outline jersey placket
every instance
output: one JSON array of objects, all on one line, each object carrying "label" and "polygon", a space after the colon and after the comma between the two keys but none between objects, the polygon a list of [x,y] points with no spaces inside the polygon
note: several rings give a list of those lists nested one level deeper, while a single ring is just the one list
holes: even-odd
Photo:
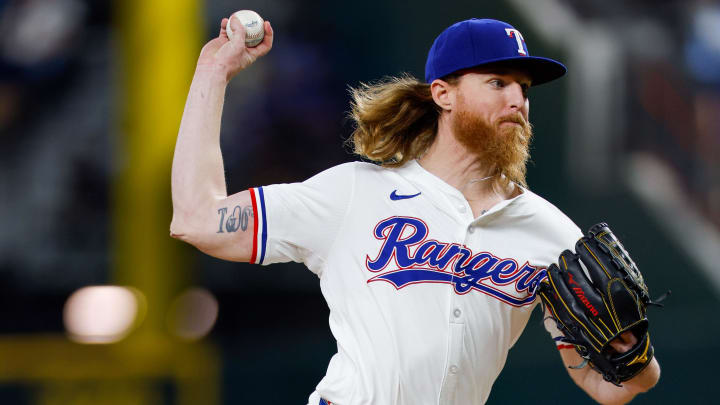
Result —
[{"label": "jersey placket", "polygon": [[[466,331],[465,318],[465,313],[462,302],[461,297],[454,292],[454,285],[450,290],[449,311],[449,329],[448,346],[446,366],[443,383],[441,389],[439,401],[439,405],[448,405],[461,403],[462,399],[456,396],[460,374],[466,371],[460,368]],[[450,195],[450,200],[453,204],[461,223],[468,224],[457,235],[456,240],[462,240],[464,245],[470,244],[473,232],[474,222],[472,211],[466,199],[459,192],[455,195]]]}]

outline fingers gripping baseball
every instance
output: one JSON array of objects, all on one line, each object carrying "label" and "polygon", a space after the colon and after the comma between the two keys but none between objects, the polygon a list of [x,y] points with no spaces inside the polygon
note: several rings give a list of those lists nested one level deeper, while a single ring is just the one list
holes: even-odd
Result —
[{"label": "fingers gripping baseball", "polygon": [[[272,47],[274,34],[271,24],[267,21],[264,22],[264,28],[265,34],[263,40],[256,47],[248,47],[245,42],[245,27],[235,18],[230,19],[224,18],[221,22],[220,32],[218,36],[206,44],[202,50],[198,62],[198,67],[218,71],[225,74],[228,81],[240,71],[246,68],[258,59],[268,53]],[[227,28],[227,24],[231,24],[231,29],[234,33],[231,40],[228,35]]]}]

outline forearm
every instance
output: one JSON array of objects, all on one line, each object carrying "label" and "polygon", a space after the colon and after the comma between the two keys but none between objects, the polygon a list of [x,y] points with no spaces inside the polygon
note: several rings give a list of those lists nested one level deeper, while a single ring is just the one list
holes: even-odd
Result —
[{"label": "forearm", "polygon": [[[572,369],[568,368],[568,372],[575,383],[579,386],[590,396],[599,403],[607,405],[612,404],[625,404],[631,401],[637,394],[645,392],[652,388],[659,381],[660,371],[659,362],[654,358],[642,372],[630,380],[622,383],[622,387],[618,387],[604,380],[601,374],[593,370],[588,366],[578,369]],[[581,363],[582,360],[575,350],[569,349],[565,349],[560,351],[564,363],[566,367],[571,365],[575,366]]]},{"label": "forearm", "polygon": [[626,392],[631,395],[628,399],[628,401],[639,393],[646,392],[656,385],[660,377],[660,367],[656,358],[653,358],[646,368],[632,379],[627,381],[622,384]]},{"label": "forearm", "polygon": [[229,40],[226,30],[228,20],[223,18],[219,35],[204,46],[199,57],[195,75],[191,84],[179,130],[173,161],[171,178],[173,211],[173,217],[170,229],[171,236],[189,243],[206,253],[225,260],[248,261],[252,255],[254,217],[250,193],[246,190],[228,197],[220,146],[220,129],[226,86],[233,77],[271,49],[274,34],[269,22],[264,23],[265,36],[262,42],[254,48],[246,48],[244,28],[238,19],[233,19],[233,31],[239,33]]},{"label": "forearm", "polygon": [[201,223],[206,222],[196,217],[201,213],[210,213],[215,202],[225,198],[227,194],[222,156],[220,146],[220,135],[221,119],[227,82],[225,74],[214,69],[199,67],[196,72],[190,88],[180,127],[173,159],[171,181],[173,209],[173,221],[171,225],[171,233],[182,232],[184,228],[193,227],[193,223]]}]

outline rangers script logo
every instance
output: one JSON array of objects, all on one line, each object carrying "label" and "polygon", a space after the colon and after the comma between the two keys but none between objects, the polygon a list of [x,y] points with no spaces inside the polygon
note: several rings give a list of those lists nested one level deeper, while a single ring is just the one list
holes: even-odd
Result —
[{"label": "rangers script logo", "polygon": [[[457,294],[465,294],[472,290],[481,292],[514,306],[524,306],[534,302],[536,290],[540,282],[546,275],[546,270],[531,266],[527,261],[521,266],[513,258],[500,258],[489,252],[482,252],[475,254],[465,246],[454,243],[446,243],[426,238],[429,232],[427,224],[419,218],[394,216],[383,220],[376,225],[373,233],[375,238],[384,241],[380,251],[374,259],[366,255],[366,268],[373,273],[383,272],[369,279],[368,283],[376,281],[385,281],[391,283],[397,290],[415,283],[443,283],[452,284]],[[395,264],[387,269],[391,262]]]}]

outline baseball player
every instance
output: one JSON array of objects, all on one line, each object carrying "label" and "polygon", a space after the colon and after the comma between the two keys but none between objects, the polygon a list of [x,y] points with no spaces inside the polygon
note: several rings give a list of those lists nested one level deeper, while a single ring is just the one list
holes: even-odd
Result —
[{"label": "baseball player", "polygon": [[[291,261],[302,262],[319,277],[321,290],[330,310],[329,327],[338,344],[325,375],[310,396],[307,404],[378,405],[484,404],[513,344],[517,341],[539,299],[537,289],[561,251],[572,247],[583,234],[561,211],[525,187],[525,167],[530,139],[528,88],[562,77],[566,67],[554,60],[530,56],[522,34],[506,22],[471,19],[450,26],[437,37],[428,54],[424,82],[406,76],[356,88],[351,112],[357,126],[352,138],[358,154],[380,164],[356,162],[335,166],[301,183],[261,186],[227,196],[219,139],[224,93],[230,79],[272,49],[273,31],[269,22],[265,22],[266,37],[258,47],[245,47],[243,26],[233,19],[233,31],[241,33],[228,40],[223,19],[220,34],[202,49],[179,131],[172,171],[173,217],[170,234],[217,258],[263,264]],[[590,367],[567,368],[572,379],[594,399],[603,403],[624,403],[655,385],[659,378],[659,365],[648,349],[649,339],[632,377],[612,383]],[[583,360],[568,337],[571,327],[550,321],[545,325],[556,340],[565,366],[577,366]],[[628,332],[609,334],[612,350],[621,354],[638,345],[638,337]],[[548,309],[548,317],[560,318]]]}]

